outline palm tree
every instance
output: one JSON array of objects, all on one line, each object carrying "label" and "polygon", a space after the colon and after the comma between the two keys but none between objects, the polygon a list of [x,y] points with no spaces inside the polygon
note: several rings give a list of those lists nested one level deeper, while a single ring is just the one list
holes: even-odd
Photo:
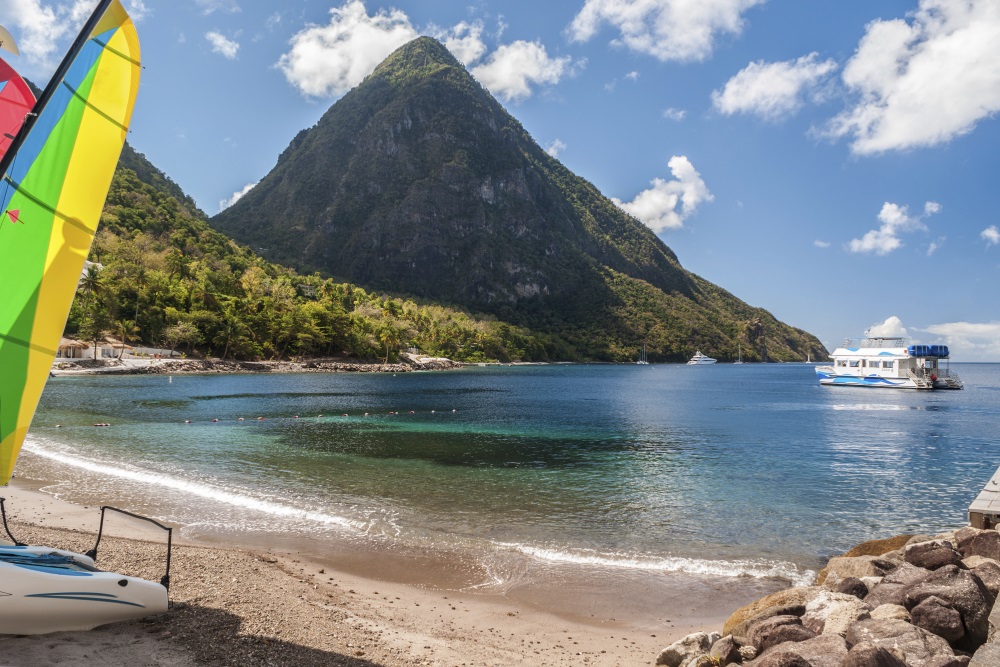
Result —
[{"label": "palm tree", "polygon": [[125,347],[129,341],[138,339],[138,335],[139,329],[134,320],[122,319],[117,323],[119,331],[121,335],[122,346],[118,358],[120,361],[123,356]]},{"label": "palm tree", "polygon": [[103,290],[103,281],[101,277],[101,270],[95,262],[87,265],[86,270],[79,283],[78,288],[84,295],[84,314],[82,331],[90,330],[92,341],[94,345],[94,359],[97,359],[97,343],[101,333],[101,328],[98,324],[96,314],[91,317],[91,307],[95,299]]}]

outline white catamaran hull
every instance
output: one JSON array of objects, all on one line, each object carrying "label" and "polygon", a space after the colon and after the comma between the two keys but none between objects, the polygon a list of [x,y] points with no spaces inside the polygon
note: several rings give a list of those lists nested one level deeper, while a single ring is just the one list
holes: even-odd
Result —
[{"label": "white catamaran hull", "polygon": [[875,375],[868,376],[837,374],[831,369],[827,371],[817,368],[816,372],[820,385],[853,386],[891,388],[907,388],[914,389],[918,388],[914,381],[908,378],[888,378]]},{"label": "white catamaran hull", "polygon": [[46,547],[24,546],[0,546],[0,634],[44,634],[61,631],[89,630],[97,626],[166,612],[168,605],[167,590],[162,585],[141,579],[98,570],[91,559],[84,555]]}]

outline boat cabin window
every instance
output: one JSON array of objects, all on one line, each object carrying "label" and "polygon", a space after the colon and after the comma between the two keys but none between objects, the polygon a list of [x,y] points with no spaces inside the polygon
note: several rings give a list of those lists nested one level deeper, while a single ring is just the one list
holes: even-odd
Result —
[{"label": "boat cabin window", "polygon": [[850,361],[849,362],[849,366],[855,368],[860,366],[861,364],[860,360],[852,360]]},{"label": "boat cabin window", "polygon": [[882,367],[885,368],[893,368],[894,366],[894,361],[883,361],[882,363]]}]

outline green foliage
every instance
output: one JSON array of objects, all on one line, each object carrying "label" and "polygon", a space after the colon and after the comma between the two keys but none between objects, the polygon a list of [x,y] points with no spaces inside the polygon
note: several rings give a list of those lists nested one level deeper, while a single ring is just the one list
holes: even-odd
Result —
[{"label": "green foliage", "polygon": [[98,234],[91,251],[92,264],[80,282],[65,333],[94,343],[110,335],[129,343],[235,359],[262,359],[343,356],[390,361],[399,359],[400,349],[415,347],[424,353],[471,361],[544,360],[552,346],[546,337],[456,309],[377,293],[315,274],[305,276],[267,261],[208,227],[203,214],[187,202],[178,201],[160,173],[146,163],[142,171],[153,176],[153,183],[145,182],[135,170],[119,167],[110,190]]}]

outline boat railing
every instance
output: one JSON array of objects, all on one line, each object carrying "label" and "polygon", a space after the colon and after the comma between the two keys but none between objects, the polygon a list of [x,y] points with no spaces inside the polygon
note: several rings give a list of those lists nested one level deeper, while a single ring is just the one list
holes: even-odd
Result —
[{"label": "boat railing", "polygon": [[964,386],[958,374],[946,368],[934,368],[930,369],[922,368],[908,370],[908,374],[918,386],[933,386],[933,382],[942,382],[949,388],[961,389]]},{"label": "boat railing", "polygon": [[96,562],[97,558],[97,551],[103,536],[104,523],[106,510],[110,510],[139,520],[145,521],[163,530],[167,533],[166,557],[166,570],[164,575],[159,582],[164,588],[169,589],[172,542],[172,527],[166,526],[156,520],[124,510],[110,506],[101,506],[101,516],[97,538],[94,547],[85,554]]},{"label": "boat railing", "polygon": [[894,348],[905,347],[905,338],[901,337],[888,337],[866,336],[865,337],[853,339],[849,338],[845,340],[844,347],[851,348],[865,347],[866,348]]}]

